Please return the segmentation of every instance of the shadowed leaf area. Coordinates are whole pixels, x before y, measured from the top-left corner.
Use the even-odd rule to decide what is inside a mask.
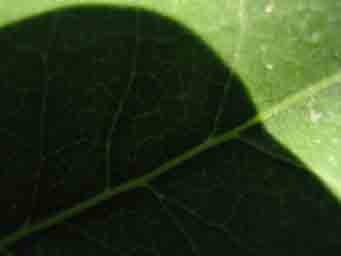
[[[0,32],[0,125],[0,192],[1,211],[0,241],[25,223],[38,223],[100,193],[107,187],[113,187],[145,174],[188,149],[205,141],[208,137],[230,130],[244,123],[257,113],[241,81],[222,61],[199,36],[175,21],[145,10],[104,6],[86,6],[57,10],[3,27]],[[340,209],[336,201],[300,161],[277,142],[260,125],[249,129],[239,137],[197,155],[153,180],[148,188],[141,188],[120,194],[52,227],[32,234],[8,245],[5,249],[16,255],[135,255],[320,255],[341,248]],[[265,151],[248,142],[262,139]]]

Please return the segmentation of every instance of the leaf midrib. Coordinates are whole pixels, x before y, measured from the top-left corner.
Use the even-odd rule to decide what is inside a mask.
[[[118,194],[139,188],[146,188],[150,182],[163,174],[167,173],[175,167],[203,152],[211,148],[234,139],[238,138],[241,133],[246,130],[269,119],[278,114],[288,109],[292,106],[304,100],[317,94],[323,90],[328,88],[336,83],[341,82],[341,71],[340,71],[311,85],[295,94],[291,95],[287,97],[279,103],[275,105],[268,110],[257,114],[243,124],[231,130],[225,132],[220,135],[208,138],[203,142],[193,147],[179,155],[167,161],[152,171],[140,177],[132,179],[118,186],[106,190],[82,202],[71,208],[66,209],[55,215],[39,223],[31,225],[25,225],[7,236],[0,240],[0,252],[5,250],[8,246],[12,245],[19,240],[24,238],[36,232],[41,231],[61,223],[68,219],[77,215],[99,204],[104,201],[109,199]]]

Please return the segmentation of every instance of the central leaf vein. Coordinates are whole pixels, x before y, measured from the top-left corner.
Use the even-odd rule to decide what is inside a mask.
[[[308,98],[316,95],[323,90],[328,88],[337,83],[341,83],[341,71],[331,76],[323,79],[309,86],[301,91],[286,98],[281,102],[273,107],[269,110],[256,115],[243,124],[233,129],[215,137],[210,137],[206,140],[172,159],[171,159],[152,171],[143,176],[132,179],[118,186],[106,190],[87,200],[82,202],[71,208],[62,211],[58,214],[36,224],[26,225],[9,235],[0,240],[0,251],[4,251],[6,247],[13,244],[17,241],[26,237],[36,232],[41,231],[61,223],[83,212],[88,209],[93,207],[110,198],[121,193],[139,188],[148,188],[149,183],[161,175],[168,172],[175,167],[205,151],[211,148],[239,137],[240,133],[256,125],[266,121],[296,104],[303,101]]]

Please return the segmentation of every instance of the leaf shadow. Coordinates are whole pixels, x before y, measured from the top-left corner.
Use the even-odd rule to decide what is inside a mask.
[[[233,129],[253,117],[257,112],[241,80],[198,35],[179,23],[150,11],[134,8],[99,5],[83,6],[56,10],[3,27],[0,32],[0,91],[1,122],[0,135],[1,147],[0,184],[1,190],[0,201],[2,206],[0,239],[26,221],[37,222],[96,194],[101,192],[106,185],[114,186],[150,171],[169,159],[202,142],[209,136]],[[316,254],[334,247],[339,249],[340,211],[337,202],[316,177],[287,149],[267,133],[261,124],[249,130],[240,138],[211,149],[187,161],[153,182],[154,194],[141,189],[124,193],[60,225],[46,231],[43,236],[33,235],[31,239],[20,241],[12,247],[17,252],[27,252],[39,244],[47,250],[55,250],[71,239],[78,251],[101,250],[109,254],[108,248],[96,244],[96,239],[104,242],[103,233],[107,233],[119,253],[136,248],[138,252],[147,253],[152,244],[163,254],[187,255],[199,251],[204,255],[217,248],[226,253],[243,255],[247,252],[284,255],[291,253]],[[86,243],[88,231],[96,237],[91,243]],[[264,150],[254,144],[260,140]],[[111,230],[103,231],[103,225]]]

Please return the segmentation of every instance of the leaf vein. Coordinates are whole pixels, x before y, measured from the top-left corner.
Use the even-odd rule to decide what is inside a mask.
[[[39,223],[25,226],[12,233],[0,240],[0,250],[4,250],[10,245],[12,245],[19,240],[32,234],[39,231],[45,230],[77,215],[92,207],[121,193],[143,187],[151,181],[187,160],[213,147],[229,141],[238,138],[239,134],[247,129],[267,120],[279,113],[288,109],[292,106],[308,98],[313,96],[337,83],[341,83],[341,70],[333,75],[323,79],[301,91],[288,97],[268,111],[263,112],[256,115],[243,124],[218,136],[209,138],[200,144],[197,145],[163,164],[151,172],[145,175],[128,181],[122,184],[105,191],[78,204],[71,208],[65,209],[58,214],[47,219]]]

